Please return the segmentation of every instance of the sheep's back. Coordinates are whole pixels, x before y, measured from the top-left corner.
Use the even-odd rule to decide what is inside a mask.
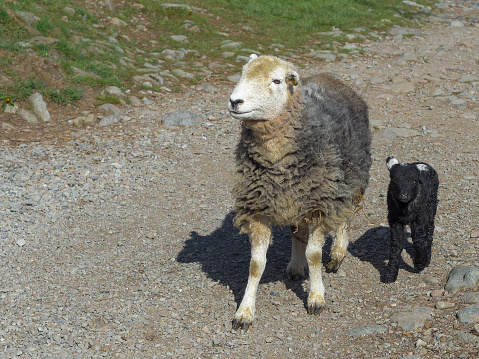
[[[305,131],[304,135],[309,138],[307,142],[315,143],[310,147],[313,157],[333,150],[341,162],[337,164],[344,176],[343,180],[351,190],[364,192],[368,184],[369,178],[369,169],[371,165],[371,137],[369,128],[368,107],[362,98],[354,91],[334,76],[329,74],[320,74],[305,79],[303,84],[304,94],[305,112],[303,118]]]

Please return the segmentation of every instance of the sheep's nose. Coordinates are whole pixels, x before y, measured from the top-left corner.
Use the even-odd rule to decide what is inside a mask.
[[[245,102],[243,101],[245,100],[240,99],[234,100],[230,98],[230,102],[232,107],[235,108],[239,105]]]

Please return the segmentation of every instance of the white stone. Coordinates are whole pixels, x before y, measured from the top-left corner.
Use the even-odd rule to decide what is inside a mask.
[[[50,121],[50,116],[46,103],[45,103],[41,94],[37,92],[35,92],[29,97],[28,101],[31,106],[33,111],[37,118],[43,121],[43,122],[47,122]]]

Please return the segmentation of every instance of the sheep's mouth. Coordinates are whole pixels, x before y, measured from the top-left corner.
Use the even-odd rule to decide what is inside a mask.
[[[246,120],[263,120],[263,118],[256,118],[258,117],[254,114],[258,112],[254,110],[246,111],[229,110],[231,116],[237,119]]]

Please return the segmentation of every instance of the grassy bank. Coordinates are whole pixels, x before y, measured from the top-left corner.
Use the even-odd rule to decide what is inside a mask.
[[[40,1],[22,0],[5,0],[0,5],[0,75],[4,80],[0,85],[0,98],[8,96],[16,100],[26,97],[33,83],[61,103],[70,103],[77,100],[83,86],[99,90],[108,85],[113,85],[123,88],[136,88],[131,79],[140,72],[146,63],[159,67],[163,70],[171,70],[175,63],[162,60],[161,51],[168,49],[188,49],[193,55],[185,59],[186,67],[191,69],[214,62],[220,63],[220,70],[214,70],[213,77],[225,76],[229,73],[237,72],[241,65],[220,55],[225,51],[221,46],[227,41],[241,41],[243,48],[279,55],[303,55],[313,48],[337,50],[334,45],[346,41],[345,35],[363,27],[365,35],[347,41],[358,42],[384,35],[386,30],[394,25],[408,26],[413,18],[424,16],[424,10],[398,0],[306,0],[294,3],[280,0],[183,0],[184,7],[166,8],[161,5],[167,1],[139,0],[127,4],[112,2],[107,6],[82,0],[71,1],[59,0]],[[37,76],[33,70],[21,67],[18,56],[25,53],[31,53],[58,63],[59,79],[56,83]],[[341,29],[343,37],[323,35],[334,28]],[[189,39],[187,43],[175,41],[171,35],[184,35]],[[193,79],[181,81],[187,84],[205,80],[200,73]],[[34,40],[38,37],[49,38],[51,42]],[[419,1],[424,5],[432,5],[431,0]],[[236,49],[236,55],[243,55],[240,49]],[[115,25],[112,18],[118,18],[119,22]],[[192,31],[192,26],[196,26],[199,31]],[[30,14],[27,20],[24,13]]]

